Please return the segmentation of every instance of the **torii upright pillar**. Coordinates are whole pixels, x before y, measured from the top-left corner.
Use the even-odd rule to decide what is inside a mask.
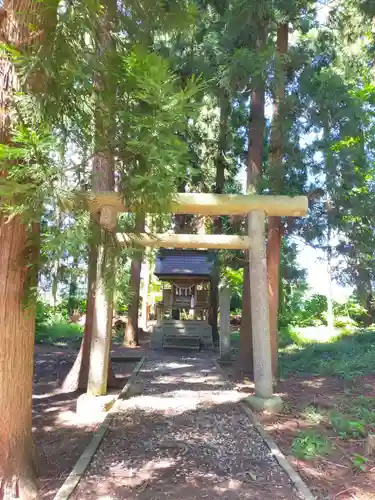
[[[268,292],[265,229],[265,215],[263,211],[254,211],[249,213],[248,218],[248,233],[251,238],[251,243],[249,251],[250,293],[251,301],[251,312],[253,347],[253,356],[255,391],[255,396],[249,396],[247,399],[248,404],[255,409],[260,410],[264,410],[276,412],[281,410],[283,405],[281,398],[273,395],[273,385],[269,317]]]

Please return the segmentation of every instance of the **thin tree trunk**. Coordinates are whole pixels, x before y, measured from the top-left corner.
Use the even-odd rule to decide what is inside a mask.
[[[265,83],[263,77],[259,76],[254,82],[251,94],[251,111],[249,119],[248,136],[248,157],[247,180],[247,189],[248,193],[252,193],[256,192],[257,186],[261,177],[264,146],[265,118]],[[250,296],[250,281],[248,260],[249,260],[248,252],[244,252],[246,261],[244,266],[242,312],[240,331],[240,341],[239,350],[235,366],[235,372],[238,377],[242,377],[244,374],[253,375],[253,351]],[[258,46],[260,50],[264,46],[265,34],[264,32],[264,38],[258,40]]]
[[[67,306],[69,315],[72,315],[76,307],[77,291],[77,275],[76,275],[78,267],[78,258],[75,257],[73,261],[71,277],[70,278],[69,291],[68,302]]]
[[[4,214],[0,214],[0,346],[0,500],[17,498],[29,500],[37,497],[32,436],[32,401],[33,357],[35,334],[35,297],[29,297],[26,303],[25,291],[35,289],[37,272],[30,269],[31,262],[37,268],[39,253],[39,224],[33,224],[35,242],[31,240],[28,228],[20,215],[9,219]],[[6,0],[1,6],[2,20],[2,38],[17,46],[29,35],[28,26],[34,19],[36,5],[31,0],[15,1]],[[1,49],[0,60],[0,144],[9,144],[13,116],[11,111],[13,95],[19,88],[16,72],[4,49]],[[6,178],[7,172],[2,169],[0,174]],[[32,282],[28,281],[31,276]]]
[[[274,193],[278,193],[282,190],[283,184],[283,170],[284,142],[282,127],[282,117],[280,111],[280,106],[285,96],[285,62],[283,59],[287,53],[288,49],[288,23],[284,23],[278,27],[277,34],[277,40],[276,85],[275,94],[269,152],[269,162],[271,186]],[[278,322],[280,275],[281,247],[282,233],[281,217],[276,217],[270,216],[268,220],[267,255],[267,261],[269,293],[270,332],[273,376],[277,378],[278,370]]]
[[[90,241],[88,260],[88,283],[86,307],[86,315],[84,333],[79,352],[71,369],[62,383],[61,389],[65,392],[73,392],[79,390],[86,390],[88,381],[89,363],[90,351],[92,332],[93,316],[95,304],[95,288],[97,269],[97,247],[94,241]]]
[[[140,294],[141,270],[143,255],[143,251],[137,250],[135,255],[133,256],[131,266],[131,275],[130,282],[131,296],[128,308],[128,319],[124,335],[124,346],[128,346],[133,347],[137,346],[139,342],[138,333],[139,302]],[[140,213],[136,214],[135,229],[136,233],[140,233],[144,230],[145,224],[145,215]]]
[[[227,165],[225,157],[228,146],[229,120],[231,109],[230,96],[226,90],[222,90],[219,98],[220,114],[219,130],[218,149],[216,160],[216,169],[215,192],[219,194],[223,193],[225,184],[225,172]],[[220,269],[216,269],[212,278],[211,283],[210,302],[209,320],[212,327],[213,344],[219,344],[218,319],[219,295]],[[222,234],[223,230],[221,217],[216,217],[214,224],[214,229],[216,234]]]
[[[334,315],[333,304],[332,281],[332,257],[331,234],[331,225],[329,220],[328,225],[328,233],[327,237],[328,241],[327,252],[327,274],[328,278],[327,301],[327,325],[330,332],[333,332],[334,328]],[[328,214],[328,219],[330,218]]]

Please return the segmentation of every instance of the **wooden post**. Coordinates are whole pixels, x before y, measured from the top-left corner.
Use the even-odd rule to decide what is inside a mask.
[[[255,397],[249,397],[248,401],[250,405],[258,409],[266,409],[270,411],[278,411],[282,405],[281,399],[273,396],[273,383],[270,339],[267,272],[266,255],[265,230],[265,214],[261,211],[254,211],[249,214],[248,219],[248,231],[251,236],[250,259],[249,265],[250,277],[251,315],[252,324],[253,346],[254,377],[255,385]]]
[[[147,332],[148,324],[148,294],[150,278],[150,261],[149,263],[150,254],[149,250],[146,250],[144,258],[145,260],[144,270],[143,283],[142,312],[141,310],[141,322],[143,330]]]
[[[219,294],[220,323],[220,358],[225,358],[230,355],[231,347],[230,322],[230,300],[231,294],[229,288],[225,287],[220,289]]]

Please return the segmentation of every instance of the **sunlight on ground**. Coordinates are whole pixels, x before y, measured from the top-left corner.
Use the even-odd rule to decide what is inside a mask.
[[[76,426],[82,426],[100,423],[105,419],[106,413],[96,412],[88,413],[80,415],[72,411],[68,410],[63,412],[60,412],[56,419],[55,424],[61,426],[65,427]]]
[[[211,391],[202,391],[180,390],[161,393],[153,395],[141,395],[128,400],[121,402],[121,410],[132,409],[141,409],[149,413],[167,411],[176,415],[181,414],[187,411],[196,409],[199,405],[211,406],[239,402],[244,398],[244,394],[240,394],[236,391],[232,390],[215,392]]]
[[[304,340],[308,341],[323,342],[328,342],[338,335],[340,334],[340,330],[336,329],[330,329],[329,327],[322,325],[322,326],[299,328],[295,329],[300,337]]]
[[[323,387],[324,386],[326,382],[326,378],[317,378],[310,380],[306,380],[302,381],[302,385],[305,386],[314,388],[318,389]]]
[[[223,386],[223,381],[219,375],[210,375],[212,376],[202,375],[201,377],[197,377],[195,373],[186,373],[187,376],[184,375],[183,383],[196,384],[205,384]],[[170,375],[171,376],[164,375],[163,377],[159,377],[152,381],[152,385],[164,385],[181,382],[176,376]]]
[[[33,394],[32,399],[39,400],[40,400],[55,396],[57,394],[59,394],[59,391],[54,391],[52,392],[40,394]]]
[[[141,370],[145,372],[145,373],[149,372],[160,371],[167,369],[172,369],[170,370],[177,369],[188,368],[192,368],[195,366],[191,364],[185,364],[174,362],[170,362],[168,363],[164,363],[159,366],[154,367],[151,369],[144,368]]]
[[[169,458],[161,458],[159,459],[155,459],[148,462],[144,465],[140,467],[131,467],[130,462],[121,462],[109,468],[110,474],[114,476],[120,475],[126,482],[126,484],[132,487],[137,487],[146,481],[154,479],[156,473],[157,473],[161,470],[170,468],[177,462],[173,459]]]

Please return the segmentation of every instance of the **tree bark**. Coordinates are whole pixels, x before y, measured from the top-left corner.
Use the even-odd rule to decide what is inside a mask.
[[[39,224],[33,224],[33,240],[28,226],[21,216],[8,218],[5,214],[0,214],[0,342],[1,346],[0,353],[0,500],[16,498],[29,500],[37,497],[36,476],[32,436],[32,401],[33,357],[35,334],[35,299],[33,295],[26,297],[25,292],[35,290],[39,252]],[[9,44],[17,46],[29,36],[29,23],[35,22],[36,4],[30,0],[14,1],[6,0],[2,4],[2,18],[1,22],[2,40],[6,40]],[[20,89],[15,69],[5,50],[1,48],[0,61],[0,144],[9,144],[11,125],[16,114],[12,113],[13,95]],[[0,175],[7,177],[6,167],[2,166]]]
[[[77,275],[76,275],[78,268],[78,258],[74,258],[72,268],[71,277],[70,275],[69,293],[67,306],[69,315],[72,315],[77,306],[76,304],[77,294]]]
[[[332,250],[331,241],[332,237],[331,233],[332,231],[330,217],[330,212],[328,212],[328,220],[327,243],[327,275],[328,279],[327,296],[327,324],[328,330],[332,333],[334,330],[334,313],[333,304],[332,281]]]
[[[3,215],[0,220],[0,239],[1,245],[0,268],[0,340],[2,347],[0,351],[0,499],[17,498],[31,499],[37,496],[35,481],[35,469],[33,463],[32,418],[32,397],[33,359],[35,324],[35,307],[33,303],[26,310],[22,302],[26,284],[28,263],[24,255],[28,242],[27,230],[19,217],[15,218],[9,223]]]
[[[251,93],[251,110],[249,119],[248,136],[248,147],[247,192],[250,194],[256,192],[258,184],[262,174],[262,164],[264,148],[265,116],[265,84],[263,75],[259,75],[254,81]],[[250,294],[249,259],[248,252],[246,252],[243,280],[244,286],[243,290],[242,313],[240,331],[240,341],[239,350],[235,366],[235,373],[237,377],[242,377],[244,374],[253,376],[253,353],[252,334],[251,313]],[[264,31],[262,38],[261,36],[257,43],[259,50],[264,46],[266,34]]]
[[[93,315],[95,303],[95,294],[94,294],[97,270],[97,247],[94,241],[90,241],[88,261],[88,283],[86,307],[86,315],[84,333],[79,352],[71,369],[62,383],[61,389],[65,392],[74,392],[78,390],[87,390],[90,351],[92,332]]]
[[[137,250],[135,255],[133,256],[131,266],[131,275],[130,282],[131,296],[128,308],[128,319],[124,334],[124,346],[133,347],[137,346],[139,343],[138,332],[139,324],[138,326],[140,290],[141,274],[141,269],[143,257],[143,251]],[[136,214],[135,229],[136,233],[139,233],[143,231],[145,226],[145,215],[140,213]]]
[[[276,194],[282,192],[284,178],[283,171],[284,141],[282,126],[282,117],[280,111],[280,106],[285,96],[285,62],[283,59],[287,53],[288,49],[288,23],[284,23],[279,26],[277,30],[276,74],[275,78],[276,82],[275,95],[273,106],[273,116],[270,141],[269,154],[269,160],[270,178],[272,191]],[[272,360],[272,368],[273,376],[277,378],[278,372],[278,321],[279,299],[280,269],[282,232],[282,222],[281,217],[274,217],[270,216],[268,220],[267,255],[268,282],[269,298],[270,328],[270,333]]]
[[[90,362],[90,354],[93,326],[93,321],[96,304],[95,298],[96,294],[97,271],[98,263],[98,248],[97,244],[92,237],[90,244],[88,262],[88,283],[86,309],[86,316],[84,332],[79,352],[71,369],[62,383],[61,388],[63,392],[74,392],[78,390],[84,391],[87,390],[88,378]],[[111,360],[109,359],[108,367],[107,386],[115,388],[119,385],[113,372]]]
[[[84,390],[88,388],[91,370],[101,369],[96,366],[91,366],[90,360],[93,356],[92,352],[95,351],[95,355],[101,350],[106,350],[106,354],[102,357],[106,366],[106,371],[102,387],[117,387],[117,382],[112,370],[112,366],[109,354],[110,339],[106,341],[111,334],[110,327],[112,322],[115,263],[110,254],[108,243],[107,230],[101,228],[99,221],[103,209],[91,217],[91,236],[88,267],[88,285],[85,330],[79,353],[72,368],[63,382],[62,389],[66,391]],[[115,179],[113,153],[107,139],[110,132],[107,128],[104,112],[110,116],[113,103],[107,101],[103,88],[108,84],[106,74],[96,74],[94,80],[94,89],[97,106],[95,113],[95,145],[98,152],[93,159],[92,170],[92,188],[93,192],[107,191],[114,191]],[[109,21],[114,18],[116,11],[116,3],[112,0],[106,3],[106,10],[101,21],[100,31],[98,35],[98,42],[97,53],[98,57],[105,57],[107,51],[112,50],[112,41],[109,35],[110,31]],[[103,332],[103,325],[96,320],[102,316],[102,309],[105,309],[106,319]],[[112,285],[108,285],[110,281],[113,281]]]
[[[218,149],[216,159],[216,168],[215,193],[220,194],[224,192],[225,180],[225,174],[227,163],[225,156],[228,149],[229,119],[231,111],[231,107],[230,96],[227,90],[223,89],[219,96],[220,117],[219,122],[219,126]],[[213,343],[219,344],[218,321],[219,295],[220,269],[217,267],[211,281],[210,300],[209,321],[212,329]],[[223,234],[222,218],[219,216],[214,221],[214,232],[217,234]]]

